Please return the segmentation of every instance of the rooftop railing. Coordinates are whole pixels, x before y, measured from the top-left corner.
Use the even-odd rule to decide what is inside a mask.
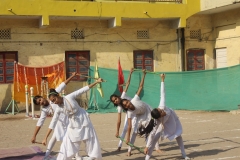
[[[104,1],[114,1],[119,2],[117,1],[121,2],[128,1],[143,2],[161,2],[176,3],[183,3],[184,0],[55,0],[58,1],[99,1],[97,2]]]

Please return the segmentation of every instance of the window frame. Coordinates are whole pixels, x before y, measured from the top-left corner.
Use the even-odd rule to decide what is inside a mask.
[[[205,70],[205,49],[188,49],[187,52],[187,57],[186,55],[187,63],[187,71],[194,71]],[[190,53],[193,53],[194,55],[192,60],[194,61],[191,66],[194,66],[194,69],[191,69],[190,66],[191,63],[189,61],[192,59],[189,56]],[[202,68],[200,69],[198,69],[198,65],[202,65]],[[203,53],[201,54],[203,55],[198,57],[197,53],[198,55],[198,53]],[[202,60],[202,63],[198,63],[197,60]]]
[[[12,67],[8,67],[6,64],[6,62],[12,62],[7,60],[6,59],[6,54],[14,54],[15,58],[14,62],[18,62],[18,52],[16,51],[0,51],[0,55],[2,55],[2,67],[0,67],[1,68],[3,68],[3,74],[0,74],[2,77],[3,75],[3,81],[0,81],[0,84],[10,84],[14,83],[14,68],[15,66],[14,63]],[[13,74],[7,74],[7,69],[11,68],[9,69],[13,68]],[[7,81],[7,76],[9,76],[12,75],[13,79],[12,81]]]
[[[74,54],[76,55],[76,59],[75,59],[77,63],[76,62],[76,67],[75,67],[77,73],[82,74],[88,76],[89,72],[90,64],[90,51],[65,51],[65,56],[66,72],[66,78],[69,78],[72,72],[69,71],[70,68],[74,68],[73,66],[75,65],[70,66],[72,65],[69,64],[70,60],[69,62],[69,56],[70,54]],[[78,63],[80,62],[76,60],[80,60],[83,59],[87,60],[87,63],[85,67],[88,68],[87,71],[88,72],[80,72],[80,71],[79,67],[80,69],[81,64]],[[74,81],[79,81],[84,82],[82,81],[87,81],[88,78],[81,76],[76,76],[71,80]],[[81,57],[82,54],[84,58]]]
[[[153,50],[136,50],[134,51],[133,51],[134,67],[134,68],[139,69],[141,69],[137,66],[142,66],[141,70],[142,69],[145,69],[149,71],[154,71],[154,59]],[[151,60],[151,64],[145,64],[145,60]],[[137,60],[139,60],[142,59],[142,63],[141,64],[137,64]],[[137,58],[137,56],[139,53],[142,54],[142,58]],[[146,54],[151,54],[151,58],[146,58]],[[151,70],[146,69],[146,66],[149,66],[153,69]]]

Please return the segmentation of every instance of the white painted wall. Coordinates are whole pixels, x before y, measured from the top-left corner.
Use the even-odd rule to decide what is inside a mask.
[[[235,2],[240,2],[240,0],[201,0],[201,11],[203,11],[216,8],[225,6],[233,4]]]

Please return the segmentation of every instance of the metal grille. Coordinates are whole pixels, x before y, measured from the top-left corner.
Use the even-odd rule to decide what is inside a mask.
[[[72,30],[71,33],[71,39],[84,39],[84,34],[83,30],[82,30],[74,29],[76,30]]]
[[[140,39],[148,39],[149,38],[149,34],[148,30],[141,30],[137,31],[137,38]]]
[[[190,30],[190,39],[201,39],[201,30],[200,29],[198,30]]]
[[[11,39],[11,29],[0,29],[0,39]]]

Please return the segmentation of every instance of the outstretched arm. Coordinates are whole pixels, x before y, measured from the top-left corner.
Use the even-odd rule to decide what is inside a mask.
[[[73,77],[74,77],[78,74],[75,72],[73,72],[71,76],[63,82],[67,85]]]
[[[66,86],[70,81],[73,77],[75,77],[77,73],[75,72],[73,72],[72,75],[73,76],[71,76],[66,80],[59,85],[55,90],[56,90],[56,92],[60,93],[64,90]]]
[[[116,135],[115,135],[118,139],[119,134],[119,130],[121,125],[121,113],[118,113],[117,127]]]
[[[126,86],[123,92],[127,92],[128,88],[130,84],[131,76],[134,70],[134,68],[131,68],[128,78],[126,85]]]
[[[41,115],[39,119],[35,128],[35,130],[33,136],[31,140],[32,143],[35,143],[36,139],[36,137],[38,133],[41,128],[41,127],[43,124],[47,116],[47,113],[45,111],[41,111]]]
[[[139,86],[139,88],[136,94],[137,95],[139,96],[143,88],[145,76],[146,74],[146,70],[144,68],[143,72],[143,76],[141,82]]]
[[[132,125],[132,119],[130,118],[128,118],[128,125],[127,136],[126,143],[127,145],[130,141],[130,136]]]
[[[160,94],[161,92],[160,97],[160,101],[159,108],[164,109],[166,105],[165,102],[165,87],[164,86],[165,74],[162,74],[160,75],[161,79],[161,86],[160,91],[161,89]]]
[[[80,95],[88,91],[90,90],[88,89],[90,89],[97,84],[103,82],[103,79],[102,78],[98,78],[95,82],[88,85],[79,89],[79,90],[73,92],[67,95],[67,97],[70,97],[75,98]]]
[[[98,78],[95,82],[87,86],[90,88],[91,88],[97,84],[103,82],[103,79],[102,78]]]

